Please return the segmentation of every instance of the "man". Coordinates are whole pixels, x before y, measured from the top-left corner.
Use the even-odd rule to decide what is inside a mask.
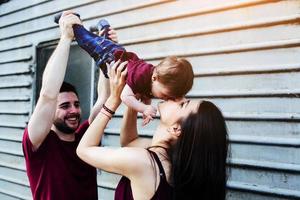
[[[101,84],[102,89],[92,110],[88,121],[86,121],[80,126],[81,111],[80,104],[76,90],[73,86],[67,83],[63,83],[70,49],[70,45],[74,37],[72,26],[74,24],[82,24],[78,17],[72,14],[72,11],[67,11],[63,13],[59,23],[61,34],[60,40],[55,50],[47,63],[43,76],[42,86],[37,104],[26,128],[24,132],[22,144],[26,163],[27,172],[33,197],[34,200],[93,200],[97,199],[97,192],[96,169],[85,163],[76,156],[76,148],[82,136],[89,125],[100,110],[103,102],[107,94],[108,79],[101,77],[98,84],[98,90]],[[116,40],[115,32],[111,31],[110,39]]]

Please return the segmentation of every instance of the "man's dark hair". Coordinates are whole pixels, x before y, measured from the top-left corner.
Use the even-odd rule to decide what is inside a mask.
[[[61,87],[59,92],[61,93],[64,92],[73,92],[78,96],[77,90],[76,90],[75,86],[74,86],[71,84],[67,82],[63,82],[62,86]]]

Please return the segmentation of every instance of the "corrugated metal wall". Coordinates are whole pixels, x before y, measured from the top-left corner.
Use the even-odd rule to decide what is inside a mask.
[[[175,1],[167,0],[116,0],[112,1],[78,0],[61,1],[37,0],[24,1],[12,0],[0,5],[0,149],[0,199],[31,199],[21,148],[22,133],[31,111],[35,87],[34,71],[36,70],[36,47],[39,43],[57,39],[59,35],[58,27],[53,22],[53,14],[66,9],[73,9],[80,13],[86,27],[95,24],[99,18],[107,18],[118,32],[120,42],[128,49],[136,52],[145,59],[155,64],[167,55],[177,55],[186,57],[192,62],[196,75],[194,86],[188,97],[198,99],[209,99],[217,104],[225,114],[230,134],[232,156],[229,162],[231,173],[228,184],[230,200],[240,199],[300,199],[300,69],[300,0],[277,1],[269,0],[188,0]],[[99,198],[105,200],[113,199],[113,191],[119,177],[102,171],[99,175]],[[104,141],[104,145],[118,145],[118,136],[123,106],[109,125]],[[141,134],[150,135],[157,124],[157,120],[140,130]]]

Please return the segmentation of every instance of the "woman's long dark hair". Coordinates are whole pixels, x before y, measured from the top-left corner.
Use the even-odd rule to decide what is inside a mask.
[[[224,118],[220,110],[212,103],[208,101],[203,101],[200,105],[196,113],[190,114],[182,123],[182,133],[176,145],[172,151],[172,178],[174,186],[174,199],[179,200],[188,200],[192,199],[209,200],[224,200],[226,196],[226,183],[227,179],[226,166],[226,161],[228,149],[228,138],[226,126]]]

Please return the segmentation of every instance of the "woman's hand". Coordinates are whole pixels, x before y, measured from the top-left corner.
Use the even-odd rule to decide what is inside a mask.
[[[126,61],[121,63],[120,60],[116,62],[110,67],[109,66],[110,71],[109,69],[110,93],[110,95],[106,103],[104,104],[112,110],[115,111],[120,104],[121,102],[121,97],[120,99],[121,94],[126,82],[127,69],[126,66],[128,62]]]

